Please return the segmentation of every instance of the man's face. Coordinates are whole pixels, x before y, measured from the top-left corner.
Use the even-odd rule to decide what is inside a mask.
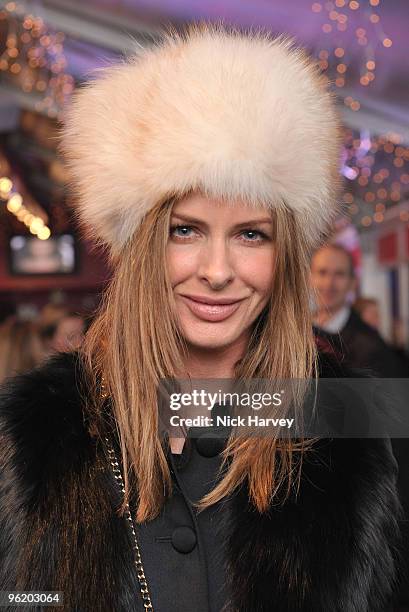
[[[324,247],[314,254],[311,265],[311,282],[316,295],[317,306],[319,310],[325,309],[331,312],[335,312],[345,305],[349,292],[355,288],[355,278],[351,275],[350,264],[348,256],[341,251],[328,247]]]

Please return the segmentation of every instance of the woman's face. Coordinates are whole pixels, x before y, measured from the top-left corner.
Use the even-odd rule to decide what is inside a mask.
[[[275,252],[271,214],[264,208],[251,208],[240,201],[230,202],[208,198],[199,194],[193,194],[176,203],[173,208],[170,221],[170,232],[167,247],[167,268],[175,300],[177,313],[182,333],[188,343],[196,348],[209,349],[220,349],[231,346],[248,338],[253,324],[266,305],[271,294],[275,267]]]

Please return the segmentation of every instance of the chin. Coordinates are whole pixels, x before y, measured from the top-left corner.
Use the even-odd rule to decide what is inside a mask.
[[[320,309],[325,310],[325,309],[332,310],[336,307],[338,302],[330,300],[321,300],[319,303],[319,305]]]
[[[206,328],[201,330],[191,328],[182,330],[183,336],[188,344],[196,349],[209,350],[220,350],[230,346],[240,339],[241,335],[237,330],[227,330],[220,326],[211,328],[209,329],[206,325]]]
[[[201,341],[196,340],[192,341],[187,339],[188,345],[189,345],[196,350],[200,351],[201,350],[208,352],[209,351],[220,351],[229,347],[231,343],[226,343],[225,340],[213,341],[209,339]]]
[[[335,301],[327,304],[326,305],[327,308],[333,311],[337,311],[338,310],[344,305],[343,302]]]

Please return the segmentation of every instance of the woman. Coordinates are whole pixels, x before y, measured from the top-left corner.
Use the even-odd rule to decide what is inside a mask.
[[[20,321],[13,315],[6,319],[0,326],[0,383],[2,383],[8,378],[14,376],[19,373],[30,370],[42,362],[45,356],[45,352],[42,344],[37,325],[31,321]]]
[[[219,445],[200,428],[192,439],[159,435],[158,384],[160,379],[213,378],[308,378],[315,375],[317,360],[309,311],[308,254],[327,229],[335,211],[339,131],[332,100],[313,63],[284,40],[203,26],[191,29],[185,37],[174,35],[124,64],[108,69],[76,94],[66,119],[62,140],[77,196],[79,221],[108,251],[114,270],[112,282],[80,352],[51,359],[47,366],[19,379],[3,394],[2,413],[4,444],[1,491],[2,590],[62,590],[67,610],[243,611],[381,611],[391,600],[396,570],[397,520],[396,465],[387,440],[320,440],[317,444],[274,437],[231,436]],[[318,359],[319,374],[333,377],[337,366]]]

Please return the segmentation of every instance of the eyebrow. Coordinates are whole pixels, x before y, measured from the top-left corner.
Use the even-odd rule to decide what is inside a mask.
[[[267,224],[272,225],[272,218],[268,217],[257,219],[251,219],[234,225],[234,228],[237,229],[248,227],[249,225],[260,224]],[[174,212],[176,213],[172,213],[172,217],[176,217],[176,218],[189,223],[195,223],[195,224],[207,226],[206,222],[200,219],[186,215],[181,214]]]

